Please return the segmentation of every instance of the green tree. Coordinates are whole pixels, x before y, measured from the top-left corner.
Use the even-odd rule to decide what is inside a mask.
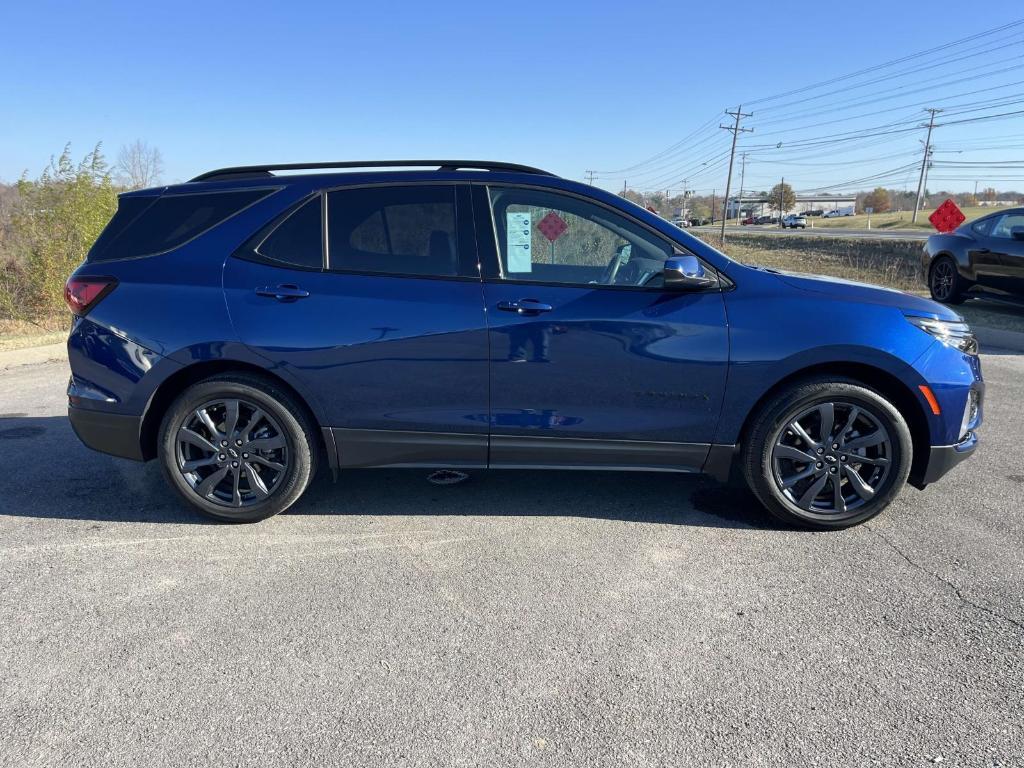
[[[794,207],[796,203],[796,194],[790,185],[781,183],[774,186],[768,193],[768,197],[767,202],[770,210],[779,212],[779,216],[783,214]]]
[[[872,192],[865,196],[863,203],[864,207],[868,207],[872,208],[874,213],[883,213],[889,210],[891,206],[889,193],[885,188],[877,187]]]
[[[117,208],[117,194],[99,144],[77,165],[71,160],[70,144],[34,181],[22,176],[17,185],[18,200],[12,215],[5,249],[10,261],[0,266],[0,312],[9,317],[38,321],[52,318],[64,308],[62,297],[63,286],[68,276],[84,259],[89,249]]]

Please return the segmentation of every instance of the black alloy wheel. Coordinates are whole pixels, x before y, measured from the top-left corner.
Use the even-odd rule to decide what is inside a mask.
[[[769,512],[780,520],[804,527],[831,529],[848,527],[871,518],[886,508],[901,490],[909,475],[913,451],[909,427],[898,409],[881,394],[857,381],[834,378],[809,380],[790,385],[770,398],[754,417],[742,448],[742,466],[748,485]]]
[[[201,512],[222,521],[254,522],[286,510],[301,496],[315,472],[318,449],[315,426],[304,406],[272,380],[249,373],[220,374],[185,388],[163,417],[159,442],[159,455],[166,480],[188,503]]]
[[[933,263],[929,275],[929,287],[932,298],[937,301],[949,304],[958,304],[963,302],[963,280],[960,276],[955,262],[950,257],[941,257]]]

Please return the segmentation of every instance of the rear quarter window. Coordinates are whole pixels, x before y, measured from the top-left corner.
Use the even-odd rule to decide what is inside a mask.
[[[206,193],[167,195],[158,198],[144,197],[127,197],[120,200],[117,212],[90,251],[87,261],[93,262],[153,255],[171,250],[204,233],[250,205],[272,193],[273,188]]]

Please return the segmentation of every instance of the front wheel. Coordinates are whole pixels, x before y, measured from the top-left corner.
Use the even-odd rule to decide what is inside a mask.
[[[942,256],[934,261],[929,272],[929,286],[931,295],[934,300],[948,304],[961,304],[965,299],[964,294],[966,290],[965,280],[960,275],[956,264],[953,259],[947,256]]]
[[[159,457],[167,482],[191,505],[206,516],[229,522],[254,522],[278,514],[292,505],[303,493],[315,472],[317,445],[314,427],[300,404],[271,380],[248,373],[218,375],[192,385],[179,395],[163,418],[159,442]]]
[[[756,415],[743,451],[743,470],[750,489],[774,517],[794,525],[822,529],[844,528],[870,519],[886,508],[906,483],[912,461],[912,439],[906,422],[894,406],[875,391],[853,380],[817,379],[793,385],[773,397]]]

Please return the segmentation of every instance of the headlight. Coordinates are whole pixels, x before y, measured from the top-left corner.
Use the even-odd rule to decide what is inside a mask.
[[[977,340],[966,323],[949,321],[922,317],[906,316],[908,321],[923,331],[949,346],[971,355],[977,355],[978,351]]]

